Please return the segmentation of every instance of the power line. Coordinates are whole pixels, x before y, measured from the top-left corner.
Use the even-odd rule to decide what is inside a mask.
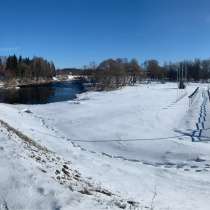
[[[43,132],[33,129],[35,131],[43,134],[49,136],[59,139],[65,139],[72,142],[76,142],[91,143],[98,143],[115,142],[127,142],[144,141],[158,141],[165,140],[176,139],[184,137],[199,137],[197,136],[193,136],[192,134],[184,133],[180,135],[171,136],[165,137],[159,137],[147,138],[143,138],[125,139],[73,139],[63,136],[58,136],[51,134]],[[210,137],[202,136],[200,136],[201,138],[208,139],[210,140]],[[206,141],[208,140],[203,140]],[[202,141],[201,139],[200,141]]]
[[[167,140],[180,138],[186,136],[190,137],[190,135],[188,135],[182,134],[184,135],[179,135],[166,137],[152,138],[145,138],[129,139],[109,139],[103,140],[105,139],[100,140],[98,139],[94,140],[84,139],[67,139],[70,141],[75,142],[79,142],[96,143],[113,142],[126,142],[143,141],[152,141]]]
[[[160,137],[146,138],[142,138],[126,139],[73,139],[63,136],[58,136],[51,134],[43,132],[34,129],[32,130],[41,133],[45,135],[54,137],[55,138],[60,138],[65,139],[72,142],[87,142],[92,143],[96,142],[100,143],[109,142],[127,142],[140,141],[144,141],[163,140],[167,140],[179,138],[186,136],[184,137],[191,137],[191,135],[186,133],[184,134],[172,136],[164,137]]]

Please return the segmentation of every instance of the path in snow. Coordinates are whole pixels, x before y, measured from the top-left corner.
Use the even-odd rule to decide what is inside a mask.
[[[208,92],[209,90],[207,91],[203,91],[202,98],[203,96],[203,102],[201,106],[200,107],[200,116],[199,116],[197,124],[196,123],[197,129],[197,137],[198,135],[197,141],[207,142],[210,141],[210,96]]]

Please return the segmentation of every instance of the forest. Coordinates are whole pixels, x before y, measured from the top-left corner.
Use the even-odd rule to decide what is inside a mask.
[[[0,79],[6,81],[10,82],[15,80],[21,83],[33,81],[48,80],[52,79],[52,78],[55,74],[56,70],[54,65],[53,62],[49,62],[41,57],[35,57],[31,59],[27,57],[26,58],[22,58],[22,56],[16,57],[18,56],[14,55],[12,56],[4,57],[0,57]]]
[[[93,88],[98,90],[111,89],[121,87],[127,85],[133,85],[138,82],[147,81],[147,82],[154,81],[159,81],[163,82],[168,81],[177,81],[177,73],[183,71],[183,76],[186,81],[197,82],[207,82],[210,78],[210,59],[203,60],[197,59],[191,61],[171,62],[160,65],[158,61],[154,59],[148,60],[141,64],[135,59],[129,60],[125,58],[119,58],[117,59],[108,59],[103,61],[98,65],[94,62],[92,62],[87,66],[80,70],[70,69],[66,69],[58,72],[66,74],[66,73],[70,72],[74,75],[77,74],[83,75],[92,86]]]
[[[202,81],[204,82],[210,80],[210,59],[203,60],[199,59],[195,59],[190,61],[172,62],[165,63],[161,65],[156,59],[147,60],[140,65],[137,59],[118,58],[114,59],[110,58],[103,61],[97,65],[94,61],[82,68],[76,68],[56,70],[56,69],[54,64],[41,57],[27,58],[29,57],[24,58],[20,56],[12,55],[14,56],[0,57],[0,80],[9,81],[7,82],[15,81],[19,83],[30,83],[30,81],[49,81],[56,75],[66,75],[70,73],[74,75],[78,75],[85,78],[86,82],[89,82],[94,89],[100,90],[118,88],[127,85],[133,85],[138,82],[147,80],[148,81],[159,81],[163,82],[168,81],[177,81],[177,72],[183,70],[185,80],[195,82]]]

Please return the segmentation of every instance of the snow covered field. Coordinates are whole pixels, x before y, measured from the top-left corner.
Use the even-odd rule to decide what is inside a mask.
[[[140,85],[109,92],[89,92],[79,95],[77,100],[43,105],[12,105],[0,104],[0,119],[32,139],[39,144],[49,149],[53,154],[39,152],[38,156],[45,160],[45,163],[37,159],[37,154],[31,157],[32,148],[26,148],[16,136],[10,134],[10,141],[8,141],[8,131],[3,129],[0,136],[0,140],[2,148],[0,170],[3,177],[0,182],[0,198],[2,205],[7,204],[9,209],[76,209],[98,209],[106,209],[129,208],[131,201],[135,201],[139,209],[148,208],[178,210],[208,210],[210,203],[210,145],[206,142],[200,142],[201,138],[197,136],[198,128],[203,123],[198,123],[199,116],[205,112],[203,135],[208,136],[209,121],[207,120],[210,116],[209,103],[207,96],[207,84],[188,84],[187,89],[179,92],[175,83],[167,83],[165,84],[158,84]],[[56,170],[61,170],[66,161],[71,163],[69,167],[73,172],[73,178],[78,173],[81,178],[71,180],[64,174],[63,184],[57,177]],[[199,86],[200,90],[193,104],[189,107],[188,96]],[[59,161],[48,161],[56,158],[60,156]],[[70,186],[80,186],[69,190]],[[86,188],[91,191],[90,195],[86,192]],[[22,192],[23,196],[16,192]],[[197,142],[192,142],[193,138]]]

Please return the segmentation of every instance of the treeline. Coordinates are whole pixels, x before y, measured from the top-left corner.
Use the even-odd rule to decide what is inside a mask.
[[[198,82],[198,81],[205,82],[209,80],[210,78],[210,59],[203,60],[197,59],[196,59],[192,61],[184,61],[175,63],[171,63],[165,64],[163,68],[167,74],[167,79],[171,81],[175,81],[177,78],[177,72],[183,69],[183,74],[187,81],[191,81]]]
[[[80,70],[78,74],[84,75],[90,83],[95,89],[111,89],[116,88],[127,85],[134,85],[135,83],[147,80],[148,81],[162,81],[160,82],[169,81],[177,81],[177,75],[182,69],[184,79],[188,81],[195,81],[193,82],[202,81],[206,81],[210,79],[210,60],[204,60],[196,59],[192,61],[185,61],[172,63],[172,62],[167,63],[160,65],[157,60],[147,60],[141,66],[135,58],[131,60],[118,58],[119,59],[108,59],[104,61],[97,65],[93,62],[89,66],[85,66],[84,70]],[[75,74],[75,71],[71,73]]]
[[[126,58],[110,59],[105,60],[98,65],[93,62],[81,69],[65,69],[58,71],[55,70],[54,64],[40,57],[28,58],[24,58],[13,55],[8,57],[0,57],[0,80],[9,81],[13,80],[28,83],[31,81],[50,80],[56,75],[61,77],[69,74],[76,75],[81,75],[94,89],[100,90],[118,88],[127,85],[133,85],[136,83],[147,80],[148,81],[177,81],[177,73],[183,70],[183,75],[186,81],[206,81],[210,79],[210,59],[203,60],[197,59],[191,61],[171,62],[160,65],[157,60],[149,60],[140,65],[136,59],[127,60]]]
[[[0,58],[0,78],[6,80],[12,80],[14,79],[22,81],[30,81],[48,80],[52,78],[55,74],[55,67],[53,63],[46,60],[40,57],[35,57],[31,59],[30,58],[26,58],[18,57],[16,55],[12,55],[14,56],[11,56]]]
[[[140,65],[136,59],[129,60],[127,59],[117,58],[119,59],[109,59],[105,60],[98,65],[97,66],[95,62],[91,62],[88,66],[84,66],[84,68],[82,69],[69,68],[65,69],[61,69],[56,72],[57,76],[62,76],[69,75],[69,74],[77,76],[81,76],[80,79],[81,79],[88,83],[91,87],[92,88],[98,90],[112,89],[120,87],[127,85],[134,85],[136,82],[145,78],[145,73]]]
[[[85,69],[83,73],[87,77],[89,82],[91,83],[93,88],[100,90],[118,88],[122,86],[129,85],[134,85],[136,82],[141,80],[145,78],[145,74],[142,68],[139,64],[137,60],[133,59],[129,61],[128,59],[124,59],[118,58],[120,59],[108,59],[102,62],[97,66],[93,63]]]
[[[178,73],[183,75],[184,80],[194,82],[205,82],[209,80],[210,78],[210,59],[202,60],[198,59],[194,59],[196,60],[190,61],[173,62],[165,63],[161,66],[160,65],[157,60],[151,60],[144,62],[143,67],[144,71],[146,72],[147,78],[147,79],[154,80],[176,81],[177,81],[177,79]]]

